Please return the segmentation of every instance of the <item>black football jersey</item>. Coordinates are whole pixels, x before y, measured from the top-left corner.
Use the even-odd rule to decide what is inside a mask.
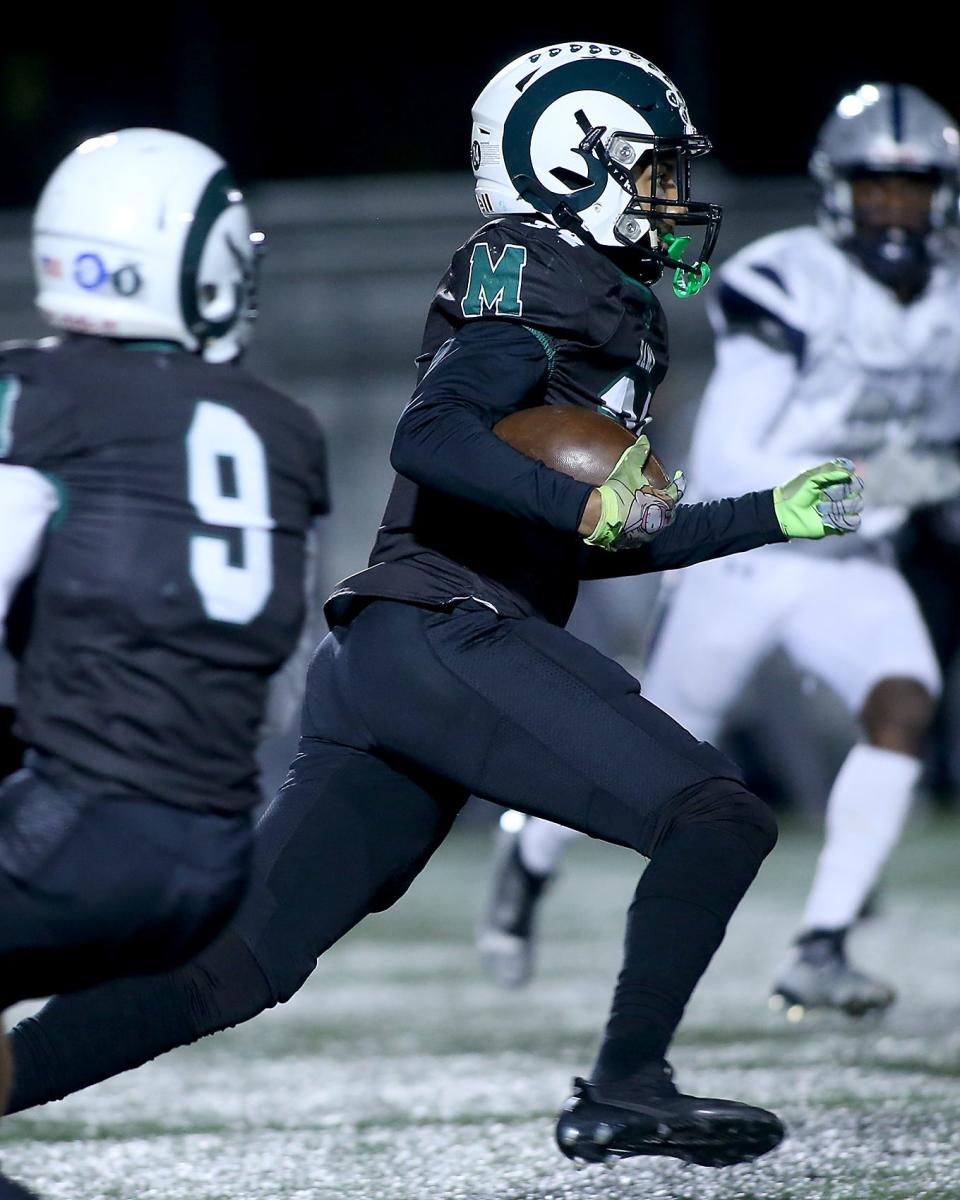
[[[247,808],[258,801],[254,755],[270,677],[293,651],[304,617],[305,548],[311,522],[328,504],[323,440],[315,421],[305,409],[233,365],[214,365],[172,346],[73,337],[0,351],[1,460],[47,474],[61,495],[60,508],[47,527],[37,570],[24,586],[11,611],[9,641],[19,660],[16,731],[46,766],[77,786],[109,793],[134,792],[181,805],[227,811]]]
[[[781,538],[769,497],[680,509],[674,524],[645,547],[615,554],[585,547],[577,531],[591,488],[520,454],[490,432],[510,412],[538,404],[578,405],[607,412],[634,430],[644,421],[653,393],[667,370],[667,333],[662,309],[648,287],[621,272],[610,258],[571,233],[542,220],[510,217],[483,226],[456,254],[438,288],[427,318],[418,388],[399,421],[391,456],[397,476],[367,570],[344,581],[327,603],[328,620],[343,619],[357,597],[378,596],[440,607],[470,595],[508,616],[540,615],[560,625],[567,622],[581,579],[665,569]]]
[[[420,363],[428,363],[439,347],[463,325],[490,317],[514,322],[537,332],[547,355],[550,375],[544,403],[580,405],[601,410],[635,430],[643,423],[654,394],[669,368],[666,315],[651,289],[618,269],[608,257],[570,232],[538,218],[508,217],[482,227],[455,255],[428,312]]]

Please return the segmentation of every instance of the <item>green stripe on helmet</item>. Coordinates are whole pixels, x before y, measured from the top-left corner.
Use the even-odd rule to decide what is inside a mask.
[[[217,220],[236,200],[230,198],[230,192],[236,192],[236,185],[228,168],[223,167],[210,178],[198,202],[184,248],[180,274],[180,298],[181,312],[186,328],[201,341],[224,336],[238,320],[242,312],[244,300],[242,289],[238,288],[233,312],[217,322],[204,317],[200,311],[198,292],[198,275],[203,252],[212,229]]]
[[[522,194],[524,198],[542,211],[550,211],[559,203],[566,203],[576,212],[582,211],[600,199],[610,177],[596,157],[576,150],[584,165],[584,173],[594,185],[576,193],[553,192],[540,181],[534,172],[531,155],[531,140],[536,123],[550,105],[565,95],[582,90],[605,92],[631,105],[659,137],[680,138],[690,134],[679,107],[668,100],[668,88],[660,79],[628,60],[587,59],[575,61],[553,69],[530,84],[513,106],[505,120],[503,136],[503,160],[512,181],[524,176],[536,184],[539,194]]]

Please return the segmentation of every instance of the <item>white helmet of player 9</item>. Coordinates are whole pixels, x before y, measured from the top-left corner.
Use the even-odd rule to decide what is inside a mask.
[[[888,83],[866,83],[843,98],[821,128],[810,162],[810,172],[822,187],[819,221],[829,236],[842,244],[857,236],[852,181],[867,175],[909,175],[928,179],[932,185],[926,250],[932,258],[940,256],[949,245],[944,233],[957,225],[960,188],[960,131],[949,113],[912,85]]]
[[[235,359],[245,346],[256,311],[256,262],[262,235],[252,232],[248,210],[222,158],[197,140],[170,131],[132,127],[87,140],[65,158],[50,177],[42,193],[33,219],[33,253],[38,308],[52,325],[65,330],[118,338],[172,340],[216,363]]]
[[[677,266],[692,274],[709,260],[720,228],[720,206],[691,200],[689,192],[689,160],[709,152],[711,143],[693,127],[683,96],[661,69],[635,53],[617,47],[583,41],[548,46],[523,55],[503,68],[483,90],[473,106],[472,157],[478,206],[485,215],[539,212],[572,229],[583,230],[599,246],[636,248],[651,264]],[[668,214],[677,225],[704,225],[703,243],[695,263],[689,264],[667,255],[655,218],[669,203],[683,207]],[[657,156],[668,156],[676,162],[677,199],[671,201],[637,189],[633,174],[645,154],[657,180]]]

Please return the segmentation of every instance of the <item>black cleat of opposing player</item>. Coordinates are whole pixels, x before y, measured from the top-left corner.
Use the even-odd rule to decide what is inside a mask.
[[[724,1167],[749,1162],[774,1149],[785,1136],[785,1127],[772,1112],[731,1100],[689,1096],[676,1091],[668,1064],[657,1064],[646,1078],[599,1087],[581,1079],[574,1079],[574,1093],[566,1102],[557,1123],[556,1136],[559,1149],[576,1163],[613,1163],[621,1159],[645,1155],[669,1156],[700,1166]]]

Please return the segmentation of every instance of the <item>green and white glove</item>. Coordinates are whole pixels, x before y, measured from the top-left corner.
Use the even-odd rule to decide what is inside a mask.
[[[863,481],[855,474],[853,461],[846,458],[838,458],[809,469],[783,485],[773,489],[774,506],[781,529],[790,538],[819,539],[829,535],[854,532],[859,529],[863,504]]]
[[[671,483],[664,489],[656,489],[644,475],[644,467],[650,452],[649,438],[641,434],[634,445],[625,451],[608,477],[598,490],[601,498],[601,515],[595,530],[583,540],[586,544],[612,551],[632,548],[648,542],[673,521],[676,505],[683,496],[685,481],[682,471],[677,471]]]

